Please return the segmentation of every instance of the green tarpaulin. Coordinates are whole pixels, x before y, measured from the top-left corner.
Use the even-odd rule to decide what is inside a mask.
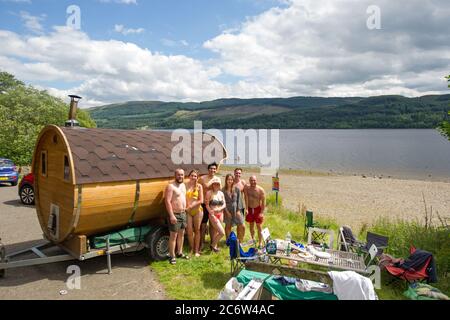
[[[91,247],[97,249],[106,248],[106,240],[109,235],[109,237],[111,246],[123,244],[127,243],[142,242],[144,241],[145,237],[152,228],[149,226],[138,227],[130,228],[116,232],[106,235],[92,237],[90,241]]]
[[[273,296],[277,297],[280,300],[338,300],[336,295],[327,293],[310,291],[312,292],[302,292],[298,290],[294,284],[284,285],[275,280],[273,275],[264,282],[264,288],[271,292]],[[251,271],[243,269],[237,276],[237,280],[245,286],[254,278],[260,279],[264,279],[268,277],[268,274]]]

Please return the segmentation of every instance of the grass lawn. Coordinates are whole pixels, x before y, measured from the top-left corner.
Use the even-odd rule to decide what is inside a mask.
[[[228,252],[224,239],[220,244],[221,250],[219,253],[211,253],[207,248],[201,257],[193,257],[189,260],[184,260],[178,259],[176,265],[171,265],[166,261],[152,262],[151,267],[157,274],[161,282],[165,287],[167,295],[173,299],[202,300],[216,299],[220,291],[230,278],[230,264]],[[269,205],[266,215],[266,219],[264,226],[269,228],[272,238],[284,239],[288,231],[292,234],[292,238],[297,241],[303,241],[304,227],[304,217],[299,213],[276,207]],[[386,285],[390,278],[387,274],[382,274],[382,289],[376,291],[380,299],[406,299],[402,294],[406,289],[406,285],[402,282],[398,282],[392,285]],[[330,229],[338,230],[338,226],[331,221],[321,221],[322,223],[330,225]],[[250,239],[249,231],[247,227],[245,240]],[[273,199],[268,198],[268,202],[273,204]],[[185,253],[189,249],[185,246]]]

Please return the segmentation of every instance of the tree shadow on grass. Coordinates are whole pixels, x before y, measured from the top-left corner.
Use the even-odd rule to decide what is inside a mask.
[[[230,278],[230,273],[219,272],[215,271],[216,272],[206,272],[202,274],[201,278],[203,282],[205,288],[212,289],[222,289]]]

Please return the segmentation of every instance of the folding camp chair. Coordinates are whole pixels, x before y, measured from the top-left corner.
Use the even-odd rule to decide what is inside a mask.
[[[368,252],[371,246],[375,245],[378,251],[377,256],[380,256],[383,252],[388,246],[388,244],[389,238],[385,236],[369,232],[367,232],[367,239],[366,237],[367,242],[366,244],[362,249],[363,252]]]
[[[313,211],[306,211],[306,215],[304,229],[304,239],[306,239],[306,237],[310,228],[314,228],[327,229],[330,227],[327,225],[322,225],[317,222],[314,221]],[[324,240],[325,234],[320,232],[313,232],[312,235],[312,242],[315,243],[319,243]]]
[[[393,265],[386,266],[386,271],[390,274],[395,277],[393,280],[397,279],[401,279],[406,281],[410,283],[418,281],[422,281],[426,280],[430,282],[434,282],[434,279],[430,279],[429,272],[430,265],[432,261],[433,257],[431,253],[421,250],[424,252],[430,254],[430,255],[422,266],[420,266],[415,269],[414,268],[406,269],[402,268],[401,266]],[[410,247],[410,259],[417,251],[415,247]]]
[[[339,228],[339,232],[337,244],[337,249],[341,251],[354,252],[356,252],[366,244],[356,239],[350,227],[346,226],[343,226]]]
[[[254,260],[258,258],[256,248],[251,248],[246,252],[243,250],[235,233],[232,231],[229,236],[226,242],[227,246],[229,246],[230,250],[231,276],[235,275],[240,269],[245,267],[245,263],[250,260]]]
[[[388,237],[370,232],[367,232],[366,243],[362,242],[356,239],[350,227],[344,226],[339,229],[338,246],[338,250],[362,253],[367,256],[372,245],[375,245],[377,249],[377,257],[379,257],[388,246],[389,237]]]

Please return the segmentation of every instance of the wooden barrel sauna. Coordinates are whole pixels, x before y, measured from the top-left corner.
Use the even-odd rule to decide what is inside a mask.
[[[152,131],[97,129],[90,129],[78,127],[60,127],[51,125],[44,128],[39,135],[34,152],[32,168],[35,178],[35,194],[37,215],[42,229],[46,238],[57,244],[65,244],[78,254],[86,251],[86,238],[125,227],[145,224],[152,220],[160,220],[166,216],[163,192],[168,182],[173,179],[175,168],[182,167],[187,175],[191,169],[198,169],[201,175],[207,173],[207,162],[198,158],[198,150],[210,150],[208,161],[220,164],[226,157],[226,151],[222,143],[214,137],[201,133],[202,141],[194,150],[194,133],[189,133],[191,151],[189,164],[174,165],[171,157],[172,151],[183,139],[172,141],[172,133],[168,131]],[[196,165],[193,158],[201,164]]]

